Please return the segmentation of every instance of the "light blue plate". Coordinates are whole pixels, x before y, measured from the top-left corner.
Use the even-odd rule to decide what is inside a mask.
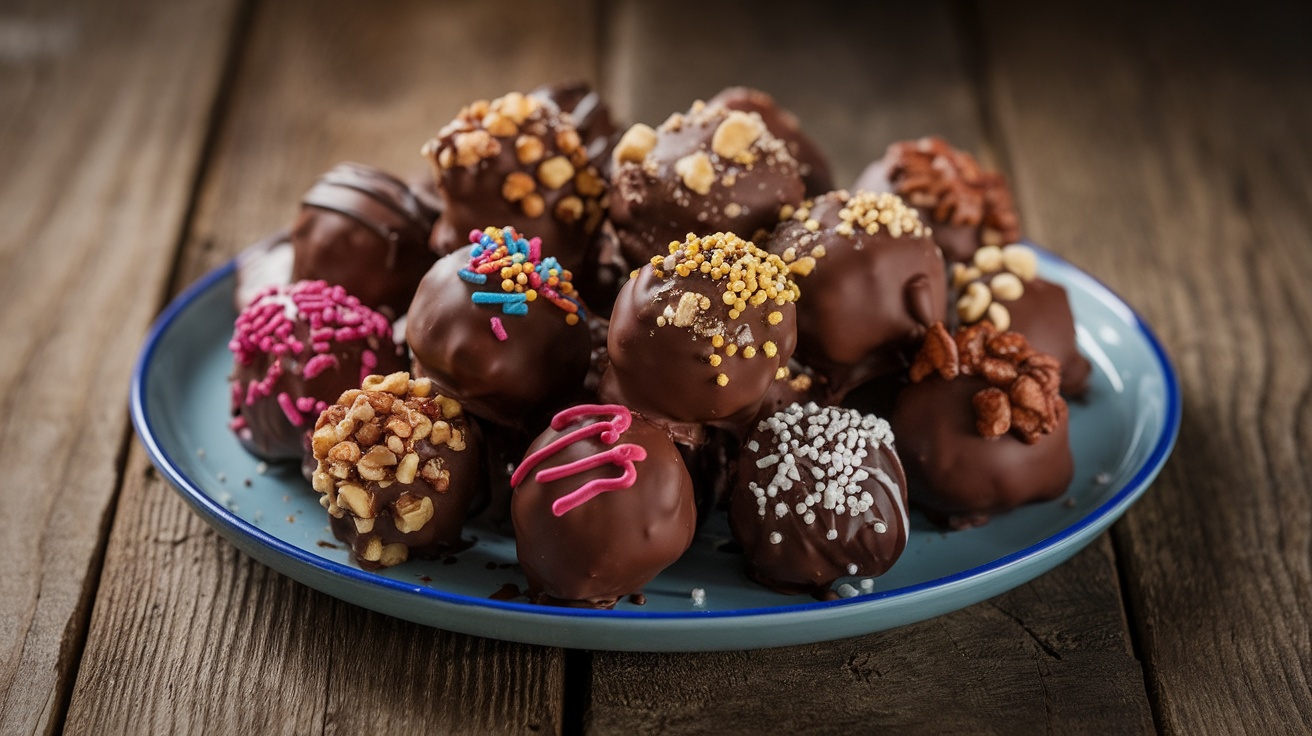
[[[239,549],[283,574],[332,596],[401,618],[460,632],[550,646],[623,650],[682,651],[760,648],[843,638],[912,623],[971,605],[1027,582],[1071,557],[1124,513],[1157,475],[1173,446],[1180,424],[1181,401],[1175,372],[1155,335],[1123,301],[1093,278],[1055,256],[1041,251],[1041,275],[1068,288],[1077,322],[1079,345],[1095,366],[1089,399],[1071,406],[1071,438],[1076,460],[1075,480],[1063,498],[1004,514],[982,528],[944,534],[914,514],[907,552],[888,574],[874,580],[871,593],[825,602],[776,594],[747,580],[739,555],[718,550],[729,538],[724,514],[717,514],[699,534],[688,554],[645,588],[646,605],[623,602],[612,611],[555,608],[489,598],[506,584],[525,585],[517,568],[513,539],[473,524],[465,532],[479,541],[452,563],[414,560],[382,573],[365,572],[351,564],[346,550],[333,539],[317,497],[295,468],[264,468],[241,448],[227,429],[229,353],[226,346],[235,316],[230,301],[234,278],[232,263],[209,274],[172,302],[153,327],[134,373],[131,400],[134,425],[151,458],[195,511]],[[704,604],[694,606],[693,589],[704,590]]]

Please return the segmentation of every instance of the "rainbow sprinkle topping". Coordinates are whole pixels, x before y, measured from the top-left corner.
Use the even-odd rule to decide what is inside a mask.
[[[459,277],[470,284],[487,285],[490,279],[500,278],[500,291],[475,291],[471,297],[473,303],[481,305],[499,305],[503,314],[521,316],[528,314],[528,304],[541,298],[551,303],[564,312],[567,324],[575,325],[586,315],[574,289],[571,272],[561,266],[556,258],[541,256],[541,238],[524,239],[513,227],[501,228],[492,227],[471,231],[470,240],[474,245],[467,266],[459,271]],[[498,319],[492,325],[499,339],[504,340],[496,326],[500,324]]]

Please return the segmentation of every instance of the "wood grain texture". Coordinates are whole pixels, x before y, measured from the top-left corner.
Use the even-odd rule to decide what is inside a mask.
[[[1119,289],[1161,333],[1179,369],[1185,397],[1184,424],[1175,454],[1159,482],[1115,530],[1160,727],[1167,733],[1306,733],[1312,730],[1312,431],[1312,296],[1312,147],[1312,54],[1307,43],[1312,14],[1306,3],[1269,3],[1238,9],[1205,4],[1160,8],[1100,3],[1054,12],[1054,6],[1028,3],[993,6],[981,13],[1000,127],[1011,148],[1020,197],[1034,232]]]
[[[5,570],[0,577],[0,725],[7,732],[50,732],[58,728],[86,626],[125,441],[130,361],[164,290],[204,144],[211,109],[219,84],[235,3],[217,0],[181,4],[145,0],[108,5],[95,2],[6,3],[0,10],[0,282],[0,467],[6,468],[0,501],[6,532],[0,538]]]
[[[599,733],[737,733],[802,731],[928,733],[1145,733],[1154,730],[1140,664],[1132,654],[1111,544],[1105,535],[1066,565],[1017,590],[952,615],[889,632],[829,643],[753,652],[660,655],[598,652],[593,655],[588,727]],[[620,110],[651,124],[730,83],[758,84],[794,110],[831,156],[840,182],[849,181],[892,140],[939,132],[963,146],[992,152],[983,124],[970,42],[946,5],[829,6],[801,15],[779,4],[751,12],[739,6],[667,3],[657,6],[634,2],[613,10],[607,85]],[[678,39],[680,54],[669,54],[670,39]]]
[[[462,732],[558,732],[562,726],[562,652],[454,634],[382,617],[309,590],[246,558],[208,529],[158,477],[134,443],[67,726],[71,732],[407,733]],[[340,160],[361,160],[405,175],[422,169],[419,146],[470,100],[565,77],[592,77],[595,9],[586,1],[555,8],[521,8],[515,3],[393,3],[384,12],[370,3],[270,3],[258,8],[184,248],[177,284],[184,285],[262,235],[291,221],[302,193],[321,172]],[[471,30],[496,28],[497,34],[473,34]]]

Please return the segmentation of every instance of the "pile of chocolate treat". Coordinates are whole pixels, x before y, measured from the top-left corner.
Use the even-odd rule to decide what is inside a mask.
[[[1022,244],[1006,181],[937,137],[896,142],[848,189],[836,189],[827,162],[791,114],[762,92],[735,87],[652,126],[618,127],[594,90],[572,83],[470,103],[421,150],[433,173],[406,182],[368,166],[341,163],[311,186],[290,229],[249,248],[239,259],[231,427],[248,450],[264,460],[300,462],[338,537],[367,570],[458,552],[468,519],[511,528],[532,598],[546,604],[606,607],[639,590],[687,550],[701,521],[726,512],[750,578],[777,591],[826,596],[839,578],[877,576],[894,564],[908,542],[908,502],[946,528],[972,527],[1014,507],[1064,494],[1073,474],[1065,399],[1084,393],[1090,367],[1077,351],[1066,292],[1039,277],[1036,253]]]

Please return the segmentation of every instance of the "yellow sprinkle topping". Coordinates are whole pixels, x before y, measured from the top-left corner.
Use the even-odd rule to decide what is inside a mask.
[[[767,317],[767,321],[772,325],[778,325],[783,319],[782,312],[778,311],[771,311]]]
[[[722,360],[721,356],[713,353],[709,358],[709,362],[712,367],[717,367],[721,364]]]
[[[716,383],[722,387],[726,386],[729,381],[728,375],[721,373],[716,376]]]
[[[683,243],[672,242],[669,247],[669,256],[654,256],[651,260],[653,267],[669,268],[672,261],[674,272],[685,279],[693,273],[704,274],[724,284],[722,301],[741,313],[748,303],[759,305],[768,299],[795,301],[800,292],[790,277],[789,269],[782,259],[731,233],[716,233],[702,237],[689,234]]]
[[[742,351],[742,357],[746,359],[750,359],[754,357],[756,353],[756,347],[749,345],[744,347]]]
[[[723,347],[725,342],[723,336],[718,334],[711,337],[711,342],[712,346],[716,348]]]
[[[771,341],[767,341],[762,345],[762,349],[766,356],[772,358],[776,356],[777,352],[777,347],[775,343]]]

